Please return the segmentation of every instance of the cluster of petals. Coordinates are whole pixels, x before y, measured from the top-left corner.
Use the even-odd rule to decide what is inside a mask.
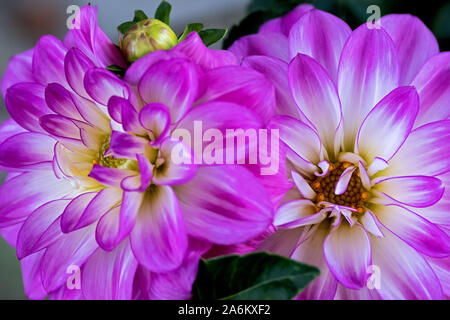
[[[275,214],[276,231],[262,243],[259,249],[275,252],[318,267],[323,273],[298,297],[304,299],[440,299],[450,296],[450,215],[450,90],[450,52],[440,52],[436,38],[418,18],[407,14],[383,16],[377,24],[364,24],[352,31],[343,20],[307,5],[301,5],[285,16],[265,23],[257,34],[244,37],[236,41],[230,49],[240,60],[242,65],[263,73],[274,84],[276,92],[276,116],[269,121],[268,127],[278,128],[286,151],[287,173],[292,188],[285,194]],[[349,205],[354,199],[360,202],[358,206]]]
[[[39,300],[48,296],[54,299],[188,299],[200,257],[214,246],[227,246],[245,242],[259,235],[272,224],[274,207],[263,185],[251,169],[241,165],[208,165],[171,161],[172,148],[190,148],[170,134],[180,128],[192,132],[194,121],[201,121],[204,129],[261,128],[272,118],[275,107],[275,88],[263,75],[248,67],[242,67],[231,52],[207,49],[196,32],[169,51],[159,51],[146,55],[128,67],[120,52],[97,25],[97,7],[87,6],[80,10],[80,27],[70,30],[62,42],[51,35],[42,37],[33,49],[14,57],[10,62],[2,81],[1,89],[11,118],[0,127],[0,169],[9,172],[6,181],[0,188],[0,233],[15,247],[22,266],[25,290],[28,297]],[[112,64],[128,69],[122,79],[106,69]],[[81,283],[77,284],[68,279],[78,269]],[[191,149],[182,154],[191,155]]]

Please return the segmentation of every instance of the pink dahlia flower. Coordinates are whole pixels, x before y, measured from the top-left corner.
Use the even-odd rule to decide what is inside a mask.
[[[420,20],[410,15],[388,15],[381,19],[379,28],[370,28],[365,24],[353,31],[341,19],[307,5],[299,7],[287,16],[265,23],[258,34],[239,39],[230,49],[243,60],[242,64],[264,73],[275,84],[278,115],[271,120],[269,127],[278,128],[287,151],[288,167],[287,173],[293,187],[285,196],[276,213],[275,222],[278,230],[265,240],[259,249],[273,251],[319,267],[323,273],[298,297],[306,299],[439,299],[450,296],[450,222],[448,213],[450,200],[450,113],[450,52],[439,53],[436,39]]]
[[[69,31],[64,43],[49,35],[40,39],[35,49],[12,58],[2,83],[7,109],[12,118],[0,127],[0,168],[8,172],[8,178],[0,189],[0,226],[3,236],[14,246],[21,261],[26,294],[35,300],[49,296],[55,299],[189,299],[200,256],[214,244],[229,245],[244,242],[260,234],[273,222],[273,207],[263,188],[253,174],[242,165],[209,166],[174,163],[170,157],[172,148],[186,146],[170,136],[173,130],[180,128],[193,131],[193,121],[201,121],[205,128],[259,128],[271,118],[275,103],[273,85],[253,69],[237,66],[237,60],[231,53],[206,49],[196,32],[170,51],[158,51],[135,62],[128,70],[123,81],[103,67],[113,64],[125,66],[120,53],[97,26],[95,7],[87,6],[80,11],[80,28]]]

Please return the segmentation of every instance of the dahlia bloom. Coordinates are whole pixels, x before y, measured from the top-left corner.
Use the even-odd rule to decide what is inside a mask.
[[[187,148],[180,141],[171,137],[172,131],[178,128],[193,130],[193,121],[201,121],[204,127],[219,128],[259,128],[269,119],[274,108],[274,88],[263,76],[251,69],[237,66],[237,60],[231,53],[207,49],[197,34],[193,33],[170,51],[157,51],[135,62],[128,70],[123,80],[104,68],[113,64],[126,67],[123,57],[96,24],[96,7],[86,6],[80,10],[80,28],[70,30],[63,42],[51,36],[41,38],[35,48],[12,59],[2,81],[2,90],[11,118],[0,127],[0,168],[8,172],[7,180],[0,188],[0,226],[2,235],[14,246],[21,261],[26,294],[35,300],[48,296],[54,299],[188,299],[200,256],[214,244],[229,245],[246,241],[262,233],[273,221],[273,207],[264,189],[254,175],[242,165],[212,166],[174,163],[170,157],[173,147]],[[74,270],[79,272],[80,283],[71,277]],[[252,99],[247,99],[246,92],[253,92]],[[234,79],[235,74],[243,75],[240,79]]]
[[[438,299],[450,296],[450,228],[449,211],[450,192],[450,102],[450,52],[439,53],[436,39],[420,20],[410,15],[389,15],[382,18],[378,28],[370,28],[365,24],[353,31],[341,19],[307,5],[299,7],[286,16],[266,23],[257,34],[240,39],[229,49],[242,59],[242,65],[250,66],[266,75],[276,85],[277,115],[271,121],[268,127],[278,128],[287,151],[288,169],[287,174],[292,184],[276,213],[275,223],[277,230],[262,243],[259,249],[272,251],[317,266],[323,273],[298,297],[304,299]]]

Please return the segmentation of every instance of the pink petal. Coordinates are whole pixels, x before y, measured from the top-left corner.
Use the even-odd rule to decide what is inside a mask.
[[[335,191],[334,191],[336,195],[340,195],[344,194],[347,189],[349,183],[354,171],[355,171],[357,167],[351,166],[344,170],[335,186]]]
[[[83,97],[88,98],[89,96],[84,86],[83,82],[86,72],[90,69],[95,67],[94,63],[80,50],[77,48],[73,48],[68,51],[64,61],[64,66],[65,74],[67,81],[72,89],[78,94]]]
[[[170,51],[173,52],[179,52],[184,54],[190,58],[193,62],[201,66],[204,70],[208,70],[224,66],[231,65],[238,65],[238,62],[236,58],[231,52],[223,50],[215,50],[207,48],[199,36],[197,32],[191,32],[186,38],[185,40],[181,42]]]
[[[381,223],[393,233],[403,240],[418,251],[432,257],[447,257],[450,253],[450,237],[436,225],[426,220],[415,213],[399,205],[390,205],[377,208],[376,213]]]
[[[426,176],[404,176],[400,177],[388,178],[383,180],[376,184],[376,188],[384,193],[389,197],[405,205],[416,207],[427,207],[431,206],[437,202],[442,198],[444,191],[444,184],[438,178]]]
[[[44,99],[45,86],[35,83],[18,83],[8,89],[5,99],[6,109],[11,116],[19,125],[28,130],[34,132],[46,132],[39,126],[39,117],[44,115],[53,113],[48,107]]]
[[[324,256],[331,271],[338,281],[347,287],[353,289],[360,289],[365,286],[368,278],[367,269],[372,263],[371,250],[371,243],[368,234],[364,229],[357,225],[351,227],[347,224],[341,224],[338,228],[334,229],[326,238],[324,244]]]
[[[44,253],[44,251],[40,251],[25,258],[21,260],[22,275],[23,279],[25,293],[29,299],[35,300],[39,300],[43,299],[48,295],[42,284],[41,276],[40,271],[40,263]]]
[[[74,230],[79,222],[85,210],[91,202],[98,194],[97,192],[88,192],[80,195],[72,200],[67,206],[63,212],[61,216],[61,229],[63,233],[68,233]]]
[[[70,200],[57,200],[46,203],[32,212],[23,225],[19,232],[17,240],[17,255],[19,259],[23,258],[44,248],[57,239],[57,237],[49,237],[44,235],[54,222],[63,212],[65,208],[68,204]]]
[[[324,146],[328,152],[334,153],[335,133],[341,120],[341,106],[335,85],[321,65],[313,59],[303,54],[299,54],[289,63],[289,81],[292,94],[299,108],[306,118],[310,120],[317,130]]]
[[[274,225],[279,227],[285,224],[305,217],[311,215],[315,213],[316,209],[313,203],[309,200],[303,199],[298,200],[294,200],[286,203],[279,207],[275,215]]]
[[[0,166],[13,168],[12,170],[18,169],[37,170],[49,170],[51,166],[53,150],[56,141],[47,135],[37,133],[27,132],[15,135],[7,139],[2,143],[0,145]]]
[[[297,23],[291,29],[289,36],[290,57],[293,58],[299,53],[307,55],[313,58],[323,66],[327,71],[331,79],[336,83],[338,64],[342,49],[346,40],[351,33],[350,27],[343,21],[335,16],[319,10],[310,10],[301,16]]]
[[[147,158],[143,156],[138,154],[136,157],[138,162],[139,170],[140,175],[128,177],[123,180],[121,184],[122,189],[129,191],[133,191],[144,192],[148,188],[153,177],[153,166]]]
[[[431,57],[439,53],[439,48],[437,40],[432,33],[420,19],[414,16],[407,14],[391,14],[382,17],[380,21],[381,26],[386,30],[394,42],[398,54],[400,65],[400,72],[399,85],[406,85],[410,84],[412,80],[425,62]]]
[[[273,85],[261,74],[251,69],[241,67],[232,66],[214,69],[206,73],[203,81],[208,84],[205,94],[200,99],[200,103],[208,101],[221,101],[232,102],[247,107],[260,117],[263,122],[267,122],[273,115],[275,107],[275,91]]]
[[[160,142],[162,138],[166,136],[170,128],[171,121],[169,109],[165,105],[155,103],[146,105],[140,112],[138,116],[138,119],[141,126],[150,132],[154,139],[152,142],[155,144]]]
[[[289,61],[289,45],[288,38],[282,34],[278,33],[261,33],[242,37],[235,42],[227,49],[232,52],[240,61],[249,56],[266,56],[276,58],[285,61]]]
[[[161,103],[167,106],[170,110],[172,122],[175,123],[185,114],[197,97],[199,86],[199,72],[196,66],[188,61],[183,59],[172,59],[170,60],[157,62],[148,69],[139,82],[139,92],[143,100],[147,103]]]
[[[85,75],[84,80],[84,86],[87,92],[91,98],[102,105],[107,106],[109,100],[112,96],[116,96],[123,97],[127,99],[129,98],[130,92],[127,84],[120,79],[115,75],[109,71],[105,69],[97,68],[93,68],[88,70]]]
[[[95,251],[98,247],[94,237],[95,233],[94,231],[95,225],[90,226],[64,235],[57,241],[47,248],[41,262],[41,272],[43,287],[49,292],[57,289],[61,286],[66,284],[70,274],[67,273],[68,268],[72,266],[76,266],[80,268],[84,263]]]
[[[388,93],[398,86],[399,72],[399,65],[395,46],[392,40],[386,32],[382,29],[369,29],[365,23],[351,34],[343,48],[338,70],[338,86],[339,96],[341,100],[345,126],[345,146],[346,150],[352,150],[357,133],[363,120],[374,106]]]
[[[301,195],[305,198],[311,200],[315,199],[316,195],[316,194],[309,184],[300,174],[293,170],[291,170],[291,174],[295,184]]]
[[[73,192],[73,187],[69,181],[57,179],[54,175],[52,171],[47,172],[26,172],[7,181],[0,188],[0,228],[25,220],[32,212],[42,205],[53,200],[62,198]]]
[[[127,133],[117,131],[113,131],[111,135],[110,151],[115,157],[122,158],[135,159],[137,154],[144,154],[148,145],[148,141],[144,138],[140,137]]]
[[[64,63],[64,58],[67,52],[67,49],[61,41],[53,36],[47,35],[40,38],[34,50],[33,55],[32,69],[34,77],[38,82],[44,85],[55,82],[67,87],[69,87],[65,78]]]
[[[448,144],[450,137],[450,120],[444,120],[431,123],[418,128],[412,131],[408,138],[392,160],[389,163],[389,167],[382,173],[392,176],[399,176],[418,175],[435,176],[450,171],[450,148],[448,148]]]
[[[377,157],[384,159],[388,161],[392,158],[406,140],[412,129],[417,114],[419,109],[419,98],[414,87],[401,87],[394,90],[381,100],[369,113],[362,124],[357,137],[355,149],[369,164]]]
[[[384,238],[371,237],[373,260],[373,264],[379,267],[380,273],[380,286],[377,290],[379,295],[384,299],[393,300],[410,300],[414,299],[418,300],[429,299],[443,299],[442,290],[439,282],[431,267],[417,251],[388,231],[384,230]]]
[[[114,207],[101,218],[96,229],[96,239],[101,248],[107,251],[111,251],[126,237],[130,234],[136,222],[136,218],[140,209],[144,196],[141,192],[124,192],[123,196],[122,205]]]
[[[152,181],[158,185],[175,185],[184,183],[193,178],[197,170],[197,167],[194,163],[191,149],[182,142],[178,140],[169,137],[161,143],[160,156],[165,161],[162,165],[156,169]],[[177,159],[181,162],[174,161],[173,152],[177,151],[182,154],[185,158]]]
[[[275,110],[275,115],[287,115],[301,120],[298,108],[290,92],[289,84],[287,75],[288,71],[288,65],[286,62],[276,58],[264,56],[251,56],[243,59],[242,65],[249,67],[263,74],[271,81],[274,86],[275,90],[276,105]]]
[[[89,174],[90,177],[95,179],[99,182],[106,186],[116,187],[120,187],[122,180],[130,176],[136,175],[134,171],[125,169],[113,168],[104,167],[100,165],[94,165],[92,170]]]
[[[81,286],[86,299],[93,300],[132,300],[132,295],[133,283],[135,274],[138,264],[131,249],[128,239],[126,239],[112,251],[108,252],[98,249],[89,259],[84,266]]]
[[[443,52],[429,59],[423,66],[412,82],[412,83],[417,89],[420,99],[420,110],[415,125],[417,127],[435,121],[446,119],[450,116],[450,111],[448,107],[450,100],[450,52]]]
[[[75,123],[75,122],[68,118],[58,115],[50,114],[52,115],[45,115],[40,118],[40,123],[42,128],[55,137],[60,138],[72,140],[81,140],[81,134],[80,129]]]
[[[83,120],[75,105],[70,92],[61,85],[56,83],[51,83],[46,87],[45,92],[45,100],[49,108],[55,113],[62,116],[73,119],[79,120]]]
[[[180,266],[187,248],[188,243],[184,220],[180,206],[174,192],[170,187],[162,186],[158,186],[148,192],[143,200],[137,219],[136,224],[130,236],[132,249],[137,260],[148,269],[155,272],[163,272],[173,270]]]
[[[289,36],[291,30],[296,23],[301,19],[303,15],[307,13],[311,10],[314,9],[314,6],[310,4],[300,4],[294,9],[288,13],[283,17],[282,18],[280,25],[281,29],[281,31],[284,35]]]
[[[234,166],[227,165],[223,166],[200,167],[195,177],[187,183],[174,187],[185,217],[189,234],[196,237],[220,244],[232,244],[244,242],[260,234],[272,223],[273,215],[273,209],[269,198],[265,195],[265,191],[252,174],[241,166]]]
[[[1,92],[4,98],[6,95],[7,89],[17,83],[24,82],[34,82],[35,80],[32,71],[32,59],[34,48],[27,51],[16,55],[12,57],[9,61],[1,82]]]

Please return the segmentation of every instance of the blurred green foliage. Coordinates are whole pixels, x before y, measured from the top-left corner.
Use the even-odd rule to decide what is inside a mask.
[[[333,14],[341,18],[347,22],[352,29],[354,29],[366,21],[369,16],[366,12],[368,5],[377,5],[380,7],[382,16],[392,13],[408,13],[419,17],[431,30],[438,39],[441,51],[450,51],[450,0],[418,1],[396,0],[311,0],[307,1],[301,0],[253,0],[248,7],[248,11],[249,15],[238,24],[231,29],[227,38],[224,42],[224,48],[228,48],[235,40],[245,35],[256,33],[261,25],[266,21],[284,15],[301,3],[311,3],[315,7]]]

